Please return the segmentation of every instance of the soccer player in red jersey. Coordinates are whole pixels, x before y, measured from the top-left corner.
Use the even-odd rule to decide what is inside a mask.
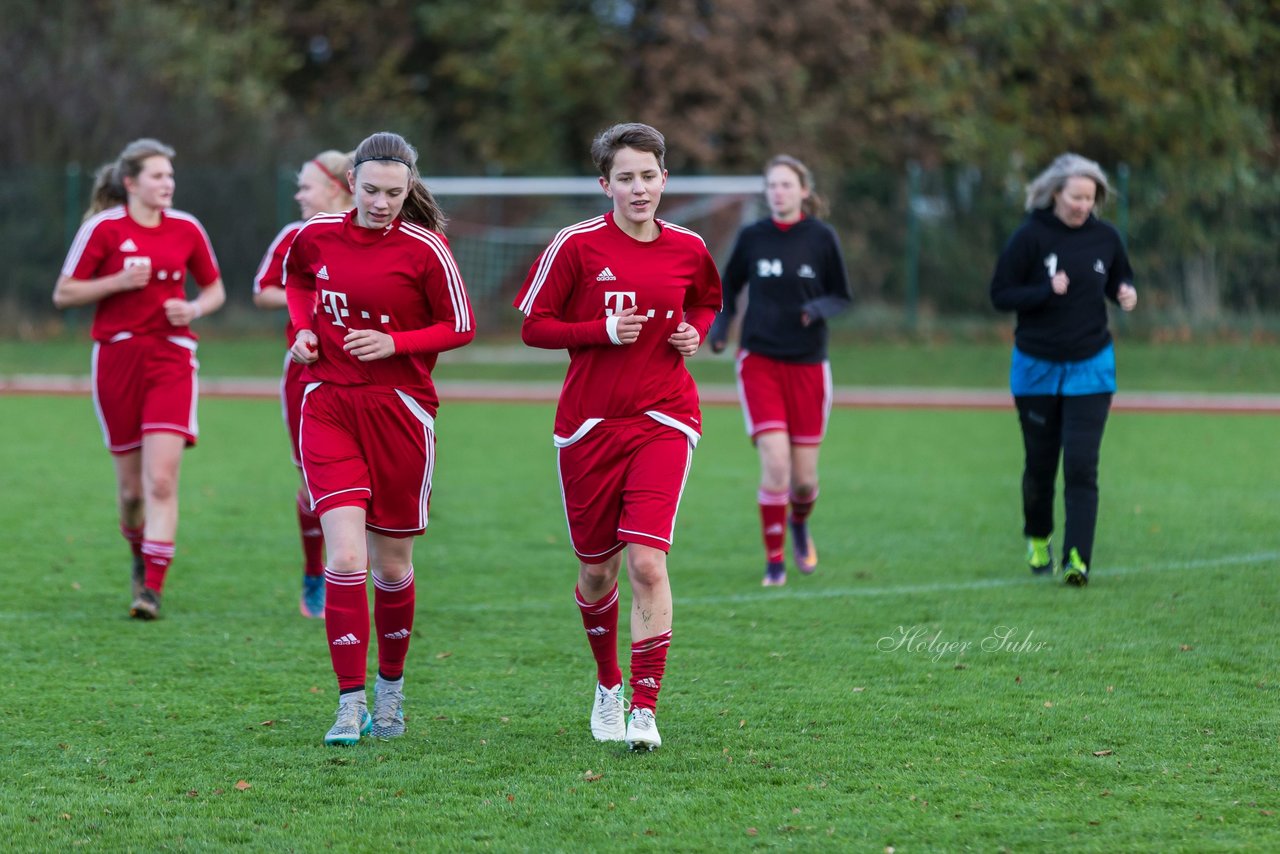
[[[562,229],[530,270],[514,304],[526,314],[521,335],[528,346],[569,350],[570,362],[555,418],[554,441],[571,542],[580,565],[575,594],[598,671],[590,727],[597,741],[625,741],[632,750],[651,750],[661,745],[654,715],[671,636],[672,600],[667,567],[677,510],[701,428],[698,392],[683,360],[695,354],[721,304],[721,287],[715,264],[699,235],[655,217],[667,179],[664,136],[648,125],[629,123],[612,126],[595,138],[591,152],[613,211]],[[617,652],[618,579],[624,546],[633,598],[631,617],[631,717],[624,722],[622,681]]]
[[[348,180],[355,193],[355,208],[347,213],[317,213],[296,235],[285,259],[286,294],[295,337],[290,353],[304,367],[300,443],[304,483],[312,509],[320,518],[327,555],[325,620],[328,643],[340,694],[336,721],[323,740],[329,745],[351,745],[368,732],[383,739],[404,735],[403,676],[415,609],[412,540],[426,529],[435,451],[434,421],[439,401],[430,375],[440,352],[466,345],[474,338],[474,319],[466,289],[442,232],[445,218],[417,172],[417,152],[400,135],[383,132],[368,137],[357,147]],[[366,587],[368,569],[372,570],[374,585],[373,623],[377,633],[378,670],[372,719],[368,713],[365,689],[370,618]]]
[[[287,299],[284,287],[284,259],[294,237],[306,221],[320,212],[338,212],[350,210],[353,201],[347,178],[353,155],[328,149],[303,165],[297,177],[298,190],[294,197],[300,208],[302,219],[285,226],[271,243],[254,278],[254,303],[259,309],[287,309]],[[304,557],[303,582],[299,607],[303,616],[323,619],[325,590],[322,529],[303,487],[296,496],[296,510]],[[292,461],[301,474],[301,461],[298,448],[301,405],[305,384],[301,378],[303,366],[286,353],[281,384],[281,397],[284,420],[290,436]],[[286,324],[286,340],[291,345],[296,337],[292,322]]]
[[[98,170],[89,211],[69,251],[52,296],[58,309],[94,304],[92,370],[93,398],[105,441],[115,463],[120,529],[133,551],[131,616],[144,620],[157,618],[163,584],[173,557],[178,520],[178,480],[183,450],[197,441],[197,343],[189,324],[223,306],[225,293],[213,249],[205,230],[192,215],[172,209],[174,189],[173,149],[153,139],[138,139],[128,144],[117,159]],[[185,281],[190,272],[200,289],[195,300],[186,300]]]
[[[724,272],[725,306],[709,333],[713,352],[724,350],[739,296],[746,288],[748,300],[741,331],[741,347],[737,359],[738,386],[749,436],[756,446],[762,469],[757,497],[766,556],[763,586],[785,585],[784,544],[788,523],[793,537],[793,554],[797,567],[807,575],[817,568],[817,553],[807,524],[818,496],[818,459],[832,400],[832,382],[827,353],[827,320],[850,306],[851,294],[842,254],[834,231],[816,216],[822,202],[814,192],[811,171],[798,159],[782,154],[770,160],[765,170],[766,196],[771,216],[741,229]]]

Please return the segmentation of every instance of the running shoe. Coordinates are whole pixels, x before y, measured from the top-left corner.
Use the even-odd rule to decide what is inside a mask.
[[[1082,587],[1088,585],[1089,575],[1088,567],[1079,554],[1078,550],[1073,547],[1070,551],[1066,564],[1063,568],[1064,581],[1067,585]]]
[[[325,576],[314,576],[304,575],[302,592],[299,604],[301,614],[305,617],[320,619],[324,619],[325,597]]]
[[[340,702],[337,709],[335,723],[324,737],[324,744],[332,746],[349,746],[357,744],[361,736],[369,733],[372,727],[372,719],[368,712],[366,703],[362,701]]]
[[[625,740],[627,731],[625,720],[625,707],[627,703],[623,694],[623,687],[621,683],[612,688],[607,688],[598,682],[591,713],[590,726],[593,737],[598,741],[604,742]]]
[[[762,586],[768,587],[785,585],[786,579],[785,563],[782,561],[768,561],[762,581]]]
[[[633,751],[651,751],[660,747],[662,742],[656,724],[654,712],[647,708],[637,708],[632,712],[627,724],[625,738],[628,748]]]
[[[793,554],[797,568],[804,574],[810,574],[814,572],[818,563],[818,555],[813,541],[808,531],[807,522],[798,522],[791,518],[789,523],[792,539]]]
[[[1035,575],[1052,575],[1055,570],[1050,542],[1050,538],[1029,537],[1027,541],[1027,548],[1026,557],[1029,569]]]
[[[375,683],[371,733],[375,738],[384,739],[396,738],[405,735],[405,725],[403,711],[403,680],[399,680],[395,683],[386,682],[379,677]]]
[[[160,594],[156,591],[144,587],[141,592],[134,600],[130,609],[130,616],[136,619],[147,621],[157,619],[160,603]]]

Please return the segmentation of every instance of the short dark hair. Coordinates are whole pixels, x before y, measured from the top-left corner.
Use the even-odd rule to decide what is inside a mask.
[[[665,170],[665,138],[661,133],[651,126],[641,123],[622,123],[614,125],[598,134],[593,141],[591,148],[592,159],[603,177],[609,180],[616,152],[623,148],[631,148],[640,151],[652,153],[656,158],[659,169]]]

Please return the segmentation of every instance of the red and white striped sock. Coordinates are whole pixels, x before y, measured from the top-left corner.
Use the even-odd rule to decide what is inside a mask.
[[[411,566],[406,576],[395,582],[384,581],[375,572],[374,577],[374,621],[378,636],[378,673],[386,680],[397,680],[402,677],[412,633],[416,600],[413,570]]]
[[[665,670],[665,666],[672,633],[669,630],[661,634],[633,643],[631,647],[631,676],[630,683],[632,690],[631,704],[633,708],[647,708],[655,712],[658,695]]]
[[[310,503],[303,490],[298,491],[296,504],[297,516],[304,558],[304,574],[308,576],[323,576],[325,569],[323,559],[323,532],[319,518],[310,508]]]
[[[175,544],[171,542],[156,541],[144,539],[140,550],[145,563],[145,587],[158,593],[162,592],[167,573],[175,554]]]
[[[131,551],[134,557],[142,557],[143,530],[143,526],[134,527],[130,527],[121,521],[120,530],[122,535],[130,545]]]
[[[325,626],[332,663],[340,692],[363,688],[367,671],[367,652],[370,630],[370,619],[366,587],[367,570],[348,573],[341,573],[325,568],[326,588]]]
[[[777,492],[759,488],[758,499],[764,545],[767,562],[778,562],[784,560],[784,548],[789,494],[785,491]]]
[[[618,587],[616,583],[608,594],[592,604],[584,600],[580,591],[575,586],[575,599],[580,611],[589,643],[597,665],[598,682],[609,689],[621,684],[622,678],[618,660],[617,642],[618,606]]]

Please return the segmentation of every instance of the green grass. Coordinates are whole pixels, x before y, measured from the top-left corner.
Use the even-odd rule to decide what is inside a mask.
[[[1243,342],[1219,343],[1156,344],[1121,339],[1117,345],[1120,385],[1126,391],[1273,392],[1280,388],[1280,347]],[[904,343],[842,341],[831,349],[832,372],[838,386],[915,386],[973,388],[1006,388],[1010,346],[1002,343]],[[564,377],[565,354],[527,350],[517,341],[482,339],[481,344],[441,356],[451,379],[522,381],[560,381]],[[201,341],[200,358],[204,377],[278,377],[284,353],[283,337],[258,335],[232,338],[207,336]],[[88,374],[89,346],[87,335],[82,338],[64,337],[38,341],[0,340],[0,374]],[[698,382],[726,384],[734,382],[732,352],[714,356],[705,350],[689,363]]]
[[[291,502],[295,482],[276,405],[269,401],[204,401],[201,444],[184,461],[179,549],[158,623],[127,619],[127,553],[114,525],[111,468],[87,398],[5,397],[1,572],[9,590],[0,618],[7,702],[0,765],[0,830],[12,850],[505,850],[745,850],[770,847],[817,851],[1274,850],[1280,846],[1280,690],[1275,528],[1280,476],[1274,416],[1114,415],[1104,446],[1102,517],[1092,587],[1079,591],[1029,576],[1022,564],[1018,509],[1019,442],[1013,413],[836,411],[823,456],[823,494],[812,524],[823,556],[818,573],[765,591],[754,501],[756,466],[734,408],[709,408],[670,563],[676,600],[675,633],[659,712],[664,748],[643,757],[592,742],[585,726],[594,676],[572,595],[574,572],[555,480],[550,406],[444,404],[431,529],[417,544],[418,613],[407,673],[408,736],[342,750],[322,747],[336,698],[321,624],[297,616],[299,552]],[[1022,651],[981,647],[1006,630]]]

